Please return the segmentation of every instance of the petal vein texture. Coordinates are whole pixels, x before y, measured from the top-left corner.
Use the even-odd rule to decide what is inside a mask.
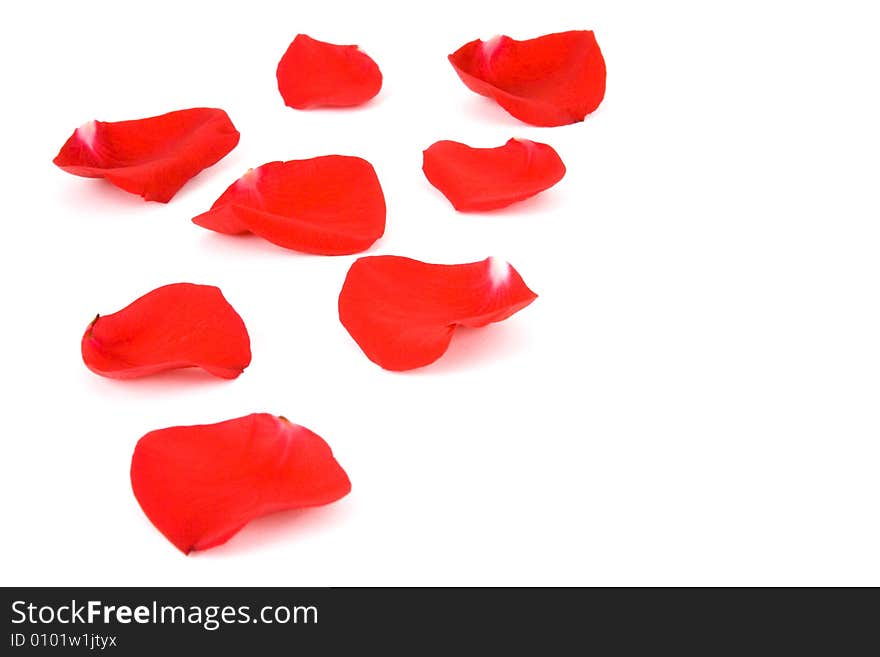
[[[477,212],[502,208],[535,195],[558,183],[565,174],[565,166],[556,151],[548,145],[521,139],[510,139],[505,145],[495,148],[474,148],[455,141],[439,141],[423,152],[423,172],[430,183],[446,196],[457,210],[463,212]]]
[[[387,255],[359,258],[350,268],[339,296],[338,306],[340,321],[368,358],[385,369],[399,371],[422,367],[435,361],[445,353],[457,326],[477,328],[506,319],[531,303],[538,296],[529,289],[512,265],[494,258],[472,263],[451,265],[426,263],[403,257]]]
[[[149,432],[138,441],[132,457],[130,475],[134,495],[147,517],[168,540],[184,553],[211,548],[226,542],[252,520],[276,511],[324,505],[339,499],[351,491],[350,481],[325,441],[313,432],[282,417],[260,413],[212,424],[172,427]]]
[[[382,188],[371,164],[358,157],[330,155],[310,159],[268,163],[249,171],[226,190],[207,212],[193,218],[193,222],[205,228],[230,235],[252,233],[285,248],[308,253],[327,255],[352,254],[366,249],[384,234],[386,209]]]
[[[324,107],[349,107],[363,104],[378,94],[382,85],[382,77],[379,66],[356,45],[337,45],[316,40],[304,34],[299,34],[290,45],[278,64],[276,75],[279,91],[286,105],[298,109],[306,109]]]
[[[54,163],[66,172],[79,176],[104,179],[125,191],[142,196],[147,201],[168,202],[187,181],[204,169],[219,161],[237,145],[240,135],[223,109],[193,108],[142,119],[114,122],[92,121],[75,130],[55,158]]]
[[[82,357],[88,368],[99,375],[119,379],[137,378],[172,369],[199,367],[220,378],[232,379],[238,377],[251,361],[250,339],[242,319],[227,301],[217,287],[187,283],[175,283],[155,289],[114,314],[96,317],[86,330],[81,342]]]
[[[605,94],[606,71],[604,59],[592,31],[568,31],[520,41],[504,36],[498,36],[488,41],[477,40],[467,43],[447,58],[466,86],[474,92],[494,100],[513,116],[529,124],[540,126],[559,126],[583,121],[586,115],[597,109]]]

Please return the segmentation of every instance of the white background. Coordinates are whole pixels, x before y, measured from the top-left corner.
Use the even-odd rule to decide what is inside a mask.
[[[0,579],[6,585],[529,585],[880,584],[880,416],[880,232],[878,206],[878,40],[868,3],[739,2],[725,10],[699,2],[543,2],[344,3],[333,2],[143,3],[15,3],[4,10],[0,48],[3,66],[3,403],[0,481],[3,509]],[[336,319],[337,293],[353,257],[317,257],[286,251],[255,238],[226,238],[190,224],[236,177],[262,162],[335,153],[360,155],[374,163],[388,200],[388,233],[369,251],[451,263],[499,256],[515,266],[540,299],[505,323],[457,335],[447,355],[431,367],[407,374],[385,372],[367,360]],[[323,435],[354,482],[350,496],[326,508],[279,514],[254,522],[223,547],[184,557],[150,525],[130,492],[128,469],[134,443],[149,429],[224,420],[256,411],[283,414]],[[232,383],[188,372],[129,382],[104,380],[80,362],[79,337],[96,313],[112,313],[156,286],[179,281],[216,284],[245,319],[252,338],[254,363]],[[193,106],[222,106],[243,134],[238,148],[193,180],[167,205],[148,203],[101,182],[68,176],[50,162],[72,130],[86,121],[137,118]],[[516,38],[594,28],[608,65],[608,91],[602,107],[582,124],[545,129],[522,124],[460,84],[445,56],[467,41],[503,32]],[[516,135],[555,146],[569,170],[558,187],[508,210],[461,216],[422,178],[421,150],[440,138],[493,147]],[[380,96],[359,110],[302,112],[284,107],[274,83],[276,62],[298,31],[329,42],[360,44],[378,63],[386,78]]]

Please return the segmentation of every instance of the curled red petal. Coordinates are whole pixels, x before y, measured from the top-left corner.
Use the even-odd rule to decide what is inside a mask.
[[[71,174],[93,178],[103,178],[121,189],[140,196],[149,201],[168,202],[187,181],[204,169],[218,162],[238,144],[240,135],[223,109],[193,108],[142,119],[114,122],[92,121],[75,130],[54,159],[56,165]]]
[[[306,109],[318,107],[348,107],[364,103],[378,94],[382,85],[382,75],[376,63],[356,45],[337,45],[316,40],[304,34],[299,34],[290,45],[278,64],[276,74],[279,90],[286,105],[298,109]]]
[[[146,433],[137,443],[132,458],[130,475],[134,495],[147,517],[166,538],[184,553],[210,548],[224,543],[253,519],[277,511],[328,504],[346,495],[351,489],[350,481],[325,441],[313,432],[282,417],[261,413],[213,424],[171,427]]]
[[[463,212],[491,210],[504,207],[535,195],[559,182],[565,174],[565,166],[556,151],[548,145],[521,139],[510,139],[504,146],[493,148],[474,148],[455,141],[438,141],[423,152],[423,171],[430,183],[444,194],[456,209]]]
[[[341,322],[369,359],[388,370],[409,370],[427,365],[438,359],[447,349],[457,326],[480,327],[506,319],[531,303],[538,296],[528,288],[514,268],[507,263],[493,258],[478,262],[452,265],[432,264],[397,256],[374,256],[360,258],[351,266],[340,293],[338,307]]]
[[[217,200],[209,211],[193,218],[193,222],[202,227],[226,234],[254,233],[277,245],[297,251],[327,255],[352,254],[366,249],[384,234],[386,209],[382,188],[371,164],[358,157],[330,155],[310,159],[268,163],[249,171],[226,190]]]
[[[506,36],[498,36],[488,41],[476,40],[466,44],[447,58],[466,86],[474,92],[493,99],[513,116],[527,123],[540,126],[557,126],[581,121],[598,107],[604,97],[606,74],[604,59],[592,31],[567,31],[522,41],[518,41]]]
[[[251,362],[250,340],[244,323],[217,287],[178,282],[155,289],[114,314],[96,317],[87,328],[81,342],[82,357],[88,368],[99,375],[119,379],[138,378],[166,370],[191,367],[199,367],[218,377],[232,379],[240,375]]]

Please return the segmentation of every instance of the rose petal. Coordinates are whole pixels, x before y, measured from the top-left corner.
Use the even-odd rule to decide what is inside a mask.
[[[251,357],[249,336],[242,320],[216,287],[186,283],[177,283],[155,289],[114,314],[96,317],[88,327],[81,342],[83,360],[89,369],[102,376],[119,379],[139,378],[165,370],[192,367],[199,367],[218,377],[230,379],[235,378],[249,365]]]
[[[382,75],[376,63],[356,45],[338,45],[319,41],[300,33],[290,45],[278,64],[276,75],[279,89],[286,105],[298,109],[306,109],[318,107],[347,107],[362,104],[377,95],[382,85]]]
[[[386,208],[382,189],[372,165],[359,157],[331,155],[311,159],[269,163],[249,171],[226,190],[207,212],[193,218],[193,222],[202,227],[226,234],[254,233],[279,246],[303,252],[327,255],[352,254],[366,249],[384,234]]]
[[[522,41],[518,41],[506,36],[499,36],[485,42],[476,40],[466,44],[448,57],[450,62],[466,86],[474,92],[493,99],[513,116],[527,123],[540,126],[557,126],[581,121],[598,107],[604,97],[606,72],[604,59],[592,31],[568,31]]]
[[[147,433],[137,443],[131,461],[131,482],[134,495],[147,517],[166,538],[184,553],[210,548],[224,543],[253,519],[276,511],[328,504],[346,495],[351,489],[349,478],[334,458],[328,444],[316,434],[281,417],[261,413],[207,425],[169,427]]]
[[[456,209],[463,212],[491,210],[504,207],[535,195],[559,182],[565,174],[565,166],[555,150],[548,145],[521,139],[510,139],[504,146],[493,148],[474,148],[455,141],[438,141],[423,152],[423,171],[430,183],[444,194]]]
[[[55,164],[69,173],[83,177],[104,178],[117,187],[140,196],[149,201],[168,202],[187,181],[204,169],[218,162],[236,146],[240,136],[225,112],[221,109],[196,108],[176,111],[149,118],[117,122],[92,121],[78,128],[63,146],[54,160]]]
[[[528,288],[514,268],[505,262],[492,258],[479,262],[451,265],[431,264],[396,256],[361,257],[351,266],[339,296],[339,316],[342,323],[369,359],[388,370],[408,370],[428,365],[436,360],[446,351],[457,326],[478,327],[504,320],[531,303],[538,296]]]

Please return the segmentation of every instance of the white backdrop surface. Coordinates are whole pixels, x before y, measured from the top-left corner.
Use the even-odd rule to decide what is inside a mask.
[[[739,3],[727,10],[698,2],[546,2],[308,3],[19,3],[5,10],[0,42],[4,73],[3,125],[4,237],[2,241],[4,430],[0,442],[0,483],[4,522],[0,579],[6,585],[385,585],[880,584],[880,413],[880,365],[877,39],[867,3]],[[404,255],[431,262],[469,262],[493,255],[510,261],[540,298],[505,323],[457,335],[447,355],[429,368],[404,374],[385,372],[365,358],[337,320],[337,294],[353,257],[319,257],[292,253],[255,238],[228,238],[190,223],[245,169],[270,161],[335,153],[359,155],[374,163],[388,201],[388,232],[368,253]],[[227,419],[257,411],[280,413],[324,436],[354,482],[351,495],[325,508],[277,514],[254,522],[223,547],[184,557],[151,526],[131,494],[128,472],[133,445],[149,429]],[[249,326],[255,358],[243,375],[232,383],[186,372],[127,382],[99,378],[82,365],[78,341],[94,314],[114,312],[152,288],[178,280],[218,285]],[[223,107],[243,135],[232,154],[194,179],[167,205],[144,202],[105,183],[68,176],[50,162],[72,130],[86,121],[137,118],[193,106]],[[608,65],[608,90],[602,107],[581,124],[548,129],[527,126],[463,87],[445,57],[465,42],[504,33],[519,39],[567,29],[594,29]],[[493,147],[516,135],[550,143],[569,169],[562,183],[531,201],[487,214],[458,214],[421,174],[421,150],[440,138]],[[357,43],[376,60],[385,75],[381,95],[360,109],[304,112],[284,107],[275,85],[276,62],[298,31],[335,43]]]

